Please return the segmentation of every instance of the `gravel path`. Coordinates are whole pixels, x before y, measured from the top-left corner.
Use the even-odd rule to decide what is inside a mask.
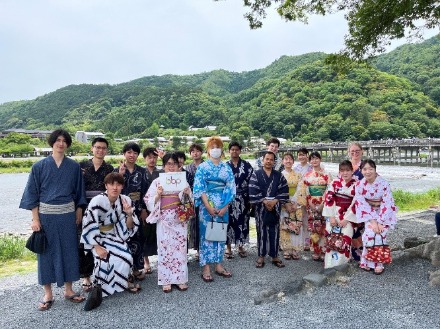
[[[0,279],[0,328],[86,328],[136,328],[140,327],[177,328],[276,328],[309,327],[315,329],[336,327],[355,328],[436,328],[439,324],[438,315],[439,287],[429,287],[428,282],[428,271],[437,270],[426,260],[416,260],[409,263],[391,264],[383,275],[377,276],[357,269],[344,280],[318,288],[296,292],[295,288],[304,276],[322,270],[322,263],[312,262],[308,254],[298,261],[287,261],[285,269],[277,269],[267,259],[265,268],[255,269],[256,249],[252,243],[249,256],[243,259],[237,256],[231,260],[224,260],[225,267],[234,273],[230,280],[214,275],[215,282],[208,284],[201,281],[199,265],[193,260],[189,262],[190,289],[186,292],[174,291],[165,295],[158,286],[156,272],[142,282],[143,291],[139,294],[120,293],[105,299],[100,308],[90,312],[82,312],[83,304],[73,304],[63,299],[62,289],[54,287],[55,303],[51,310],[40,313],[36,308],[38,299],[44,294],[37,284],[36,273]],[[410,236],[429,237],[434,234],[434,211],[426,211],[399,216],[398,228],[389,236],[393,248],[401,249],[404,238]],[[276,301],[259,305],[254,305],[254,297],[271,288],[281,291]]]

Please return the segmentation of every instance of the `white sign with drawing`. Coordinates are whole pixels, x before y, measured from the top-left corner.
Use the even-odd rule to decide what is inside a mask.
[[[187,186],[186,173],[187,172],[171,172],[167,173],[160,173],[159,176],[159,180],[160,184],[163,188],[164,192],[177,191],[181,191]]]

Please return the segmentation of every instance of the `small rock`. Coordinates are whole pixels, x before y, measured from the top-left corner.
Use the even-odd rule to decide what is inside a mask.
[[[407,249],[419,246],[420,245],[430,242],[430,240],[425,238],[415,237],[404,238],[404,248]]]
[[[304,281],[312,285],[312,286],[319,287],[323,286],[327,281],[328,280],[326,276],[321,274],[316,273],[312,273],[304,277],[303,278]]]

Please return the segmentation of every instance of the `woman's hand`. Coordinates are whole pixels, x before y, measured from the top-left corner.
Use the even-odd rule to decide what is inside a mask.
[[[230,205],[226,205],[226,206],[222,208],[218,211],[217,210],[217,214],[219,217],[223,217],[226,212],[227,210],[228,212],[229,206]]]
[[[183,193],[188,195],[189,196],[191,192],[190,188],[188,187],[186,187],[183,191]]]
[[[342,220],[341,222],[340,220],[339,226],[342,228],[346,227],[346,225],[347,225],[349,221],[347,220]]]
[[[33,231],[40,231],[41,229],[41,223],[39,219],[40,218],[35,218],[32,220],[31,227]]]
[[[127,216],[131,216],[133,213],[133,209],[131,205],[127,201],[123,199],[122,202],[123,207],[123,211],[125,212]]]
[[[370,220],[369,225],[370,225],[372,230],[373,230],[373,232],[377,234],[380,233],[378,228],[378,224],[376,220]]]
[[[378,232],[377,233],[381,234],[384,230],[384,225],[380,224],[378,224],[377,227]]]
[[[292,213],[295,209],[295,206],[291,203],[286,203],[285,206],[286,210],[288,213]]]
[[[106,249],[99,245],[95,245],[96,254],[97,254],[99,258],[104,259],[106,259],[108,254],[108,251]]]
[[[157,196],[161,197],[161,196],[163,193],[163,187],[159,185],[157,189]]]
[[[335,227],[339,225],[338,224],[335,217],[330,217],[330,223],[331,227]]]

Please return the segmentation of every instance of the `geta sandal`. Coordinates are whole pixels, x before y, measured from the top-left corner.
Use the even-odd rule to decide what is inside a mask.
[[[50,309],[54,303],[54,299],[47,301],[45,301],[43,300],[39,302],[38,310],[41,311],[45,311]]]

